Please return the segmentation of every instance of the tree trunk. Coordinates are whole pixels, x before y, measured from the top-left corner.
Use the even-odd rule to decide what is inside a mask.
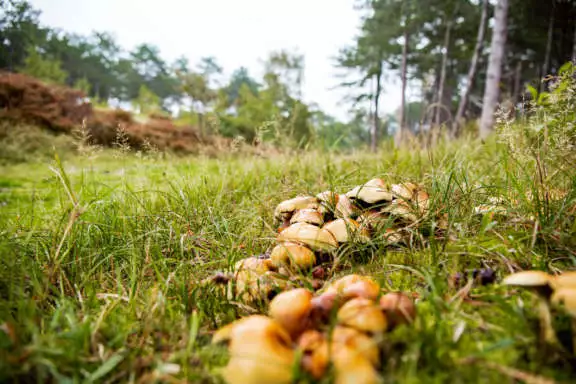
[[[522,62],[520,59],[517,63],[515,70],[513,94],[512,99],[514,107],[515,107],[518,102],[520,98],[520,95],[522,91],[521,89],[522,83],[521,85],[522,73]]]
[[[399,135],[398,144],[402,143],[406,135],[405,118],[406,98],[407,76],[407,61],[409,38],[408,29],[409,28],[405,27],[404,32],[404,41],[402,54],[401,75],[401,86],[402,90],[401,93],[401,97],[399,129]]]
[[[546,48],[543,66],[542,65],[541,71],[540,80],[548,75],[550,64],[550,60],[553,37],[555,17],[555,2],[556,1],[552,0],[551,14],[547,34],[547,39]],[[538,95],[542,91],[543,81],[538,81]]]
[[[458,7],[456,9],[450,20],[447,21],[443,45],[444,49],[442,57],[439,85],[437,98],[438,102],[436,109],[434,125],[437,127],[441,125],[441,115],[443,111],[441,107],[443,106],[444,93],[444,89],[446,77],[446,70],[449,53],[451,33],[453,22],[452,20],[456,15]]]
[[[489,0],[483,0],[482,5],[482,10],[480,22],[477,35],[477,38],[473,55],[469,70],[467,76],[466,87],[462,95],[452,127],[452,136],[455,137],[459,135],[463,118],[467,107],[469,97],[474,84],[478,63],[484,40],[486,28],[486,20],[487,22]]]
[[[501,75],[503,58],[507,35],[507,24],[508,0],[498,0],[495,11],[495,22],[491,40],[490,56],[487,71],[487,77],[483,100],[482,112],[479,133],[482,139],[487,138],[493,130],[494,122],[494,114],[498,103],[499,95],[499,86]]]
[[[379,101],[381,90],[381,83],[382,65],[380,62],[378,70],[376,74],[376,88],[374,100],[374,108],[373,123],[371,135],[371,149],[373,153],[377,152],[378,135],[379,121]]]
[[[576,63],[576,26],[575,24],[574,33],[573,41],[572,56],[572,60],[575,65]]]

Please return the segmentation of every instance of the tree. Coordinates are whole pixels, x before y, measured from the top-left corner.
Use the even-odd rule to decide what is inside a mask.
[[[499,88],[507,34],[507,24],[508,0],[498,0],[495,11],[495,20],[491,43],[489,63],[487,71],[487,78],[483,101],[482,114],[480,124],[480,137],[484,139],[492,132],[494,124],[494,116],[500,93]]]
[[[482,8],[481,17],[478,29],[474,51],[467,76],[464,90],[460,99],[457,112],[452,127],[452,131],[451,133],[453,137],[457,136],[459,132],[467,105],[469,97],[473,87],[479,60],[484,41],[488,14],[489,0],[482,0],[481,4]]]
[[[35,48],[30,47],[27,49],[28,55],[24,61],[24,65],[18,69],[20,72],[47,82],[61,85],[65,83],[68,75],[61,67],[61,63],[60,61],[42,57]]]
[[[159,111],[160,107],[160,98],[145,85],[144,84],[140,86],[138,97],[133,101],[133,106],[139,113],[143,115],[147,115]]]

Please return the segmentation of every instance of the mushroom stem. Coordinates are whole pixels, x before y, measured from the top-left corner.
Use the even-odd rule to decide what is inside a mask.
[[[552,324],[550,309],[550,307],[547,299],[539,295],[538,298],[539,303],[538,308],[539,306],[540,334],[540,340],[552,344],[557,344],[558,341],[554,330]]]
[[[572,353],[575,357],[576,355],[576,318],[572,316],[571,323],[572,342]]]

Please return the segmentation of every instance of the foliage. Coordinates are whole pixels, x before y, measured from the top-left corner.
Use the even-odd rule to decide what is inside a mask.
[[[60,84],[64,84],[68,76],[68,75],[61,67],[61,62],[57,60],[52,60],[41,56],[34,47],[30,47],[27,51],[28,55],[24,61],[24,65],[18,71],[22,73],[39,79],[51,83]]]

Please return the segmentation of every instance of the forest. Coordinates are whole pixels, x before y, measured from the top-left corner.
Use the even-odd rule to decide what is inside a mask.
[[[81,35],[41,24],[42,11],[25,0],[0,0],[0,382],[45,383],[367,384],[388,383],[494,383],[559,384],[576,382],[576,41],[576,0],[356,0],[349,10],[359,17],[359,29],[332,54],[335,88],[344,91],[349,118],[343,122],[304,97],[306,56],[285,48],[263,54],[262,77],[243,67],[232,69],[230,78],[215,56],[167,61],[160,47],[143,41],[133,49],[121,46],[113,30]],[[399,84],[396,109],[383,105],[394,83]]]

